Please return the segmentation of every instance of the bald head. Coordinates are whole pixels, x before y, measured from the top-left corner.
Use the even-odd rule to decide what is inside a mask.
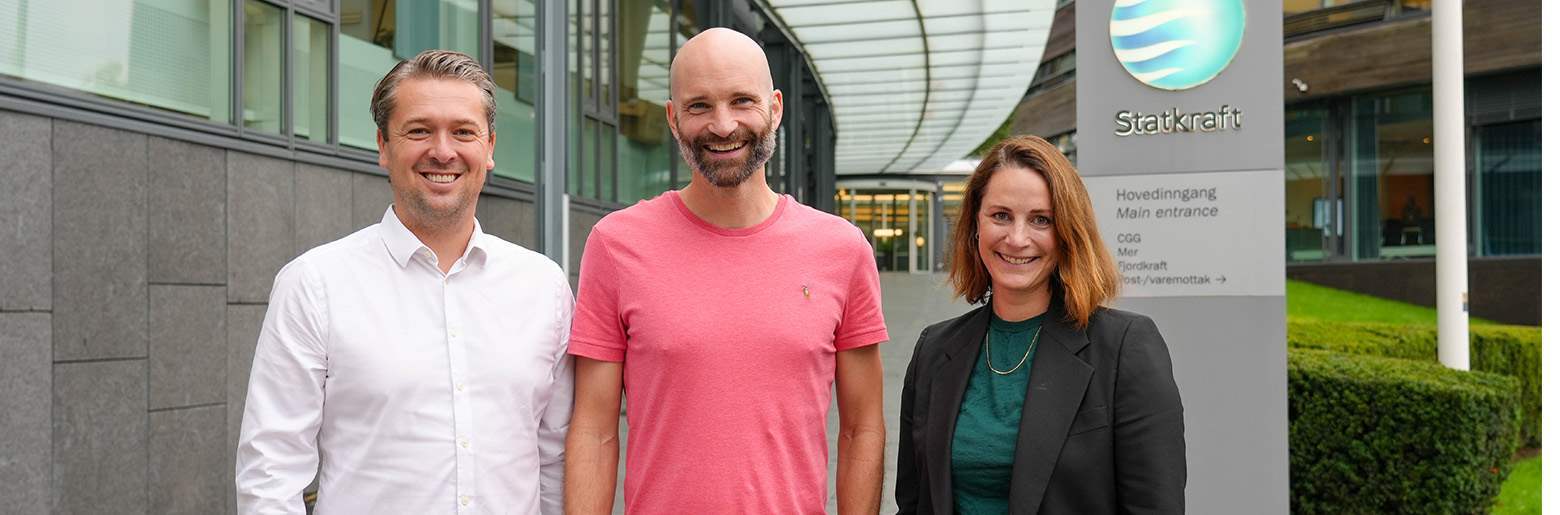
[[[761,184],[765,177],[759,172],[773,154],[778,126],[783,110],[782,94],[775,90],[763,49],[753,40],[738,32],[722,28],[708,29],[690,39],[677,53],[671,66],[670,98],[666,104],[667,121],[678,143],[679,151],[692,168],[699,171],[693,183],[703,180],[716,187],[736,187],[752,180]]]
[[[748,87],[764,92],[773,91],[773,83],[766,56],[758,43],[744,34],[730,29],[717,27],[706,30],[696,35],[678,49],[671,66],[671,95],[676,101],[681,86],[716,80],[732,83],[747,83]]]

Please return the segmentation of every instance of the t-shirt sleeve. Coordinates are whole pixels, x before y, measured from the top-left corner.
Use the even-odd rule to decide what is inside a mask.
[[[850,282],[843,315],[835,335],[835,350],[841,351],[884,342],[889,338],[882,312],[880,280],[870,244],[863,238],[858,238],[859,242],[851,247],[852,257],[844,261],[850,268]]]
[[[588,237],[581,259],[577,298],[568,347],[568,354],[603,361],[622,362],[625,356],[627,337],[621,316],[617,274],[617,265],[607,237],[598,230],[593,230]]]

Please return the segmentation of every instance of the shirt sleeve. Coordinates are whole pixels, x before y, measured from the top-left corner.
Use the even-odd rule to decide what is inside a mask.
[[[539,486],[540,512],[544,515],[554,515],[563,513],[564,444],[572,409],[573,379],[572,361],[566,353],[570,331],[574,301],[566,281],[560,277],[558,309],[557,317],[558,321],[556,360],[551,376],[549,398],[539,417],[537,435],[540,461]]]
[[[302,494],[317,472],[319,460],[317,437],[322,418],[327,358],[325,342],[326,312],[323,287],[305,262],[296,259],[278,273],[256,347],[238,444],[235,466],[236,497],[239,514],[305,514]]]
[[[858,238],[858,242],[851,247],[852,256],[848,261],[850,268],[850,283],[843,315],[835,335],[835,350],[840,351],[881,343],[889,339],[882,312],[880,281],[870,243],[863,238]]]
[[[608,237],[604,236],[599,224],[588,237],[581,259],[577,303],[574,312],[568,354],[603,361],[620,362],[624,360],[627,342],[626,328],[622,322],[618,288],[617,267]]]

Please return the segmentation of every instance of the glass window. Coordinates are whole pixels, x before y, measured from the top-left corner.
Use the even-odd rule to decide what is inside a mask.
[[[1354,173],[1355,243],[1358,258],[1393,258],[1433,256],[1435,236],[1432,141],[1431,96],[1427,87],[1404,91],[1356,97],[1354,101],[1352,169]]]
[[[338,77],[340,105],[338,116],[339,138],[342,144],[375,150],[375,128],[369,108],[373,87],[398,62],[427,49],[440,48],[459,51],[477,58],[480,43],[477,0],[340,0],[341,24],[338,42]]]
[[[1290,14],[1352,4],[1361,3],[1386,4],[1391,2],[1383,2],[1379,0],[1283,0],[1283,8],[1285,14]],[[1412,2],[1415,0],[1401,0],[1405,2]],[[1430,0],[1423,0],[1425,4]]]
[[[32,1],[0,0],[0,16],[6,35],[0,38],[0,74],[72,89],[222,123],[230,123],[230,0],[66,0]]]
[[[1043,90],[1064,82],[1074,76],[1076,65],[1076,52],[1069,51],[1041,63],[1029,87],[1030,92]]]
[[[293,21],[293,86],[292,94],[294,134],[299,138],[322,143],[327,142],[327,107],[329,99],[328,76],[330,29],[326,23],[296,14]]]
[[[244,23],[243,68],[244,76],[242,121],[245,128],[256,132],[281,133],[282,129],[283,97],[282,92],[282,61],[284,49],[283,32],[284,13],[282,9],[254,0],[247,0],[244,5]]]
[[[1480,253],[1486,255],[1537,255],[1541,249],[1541,175],[1540,124],[1538,119],[1476,128],[1473,133],[1475,141],[1476,193],[1479,203],[1477,214],[1482,239]]]
[[[529,182],[535,180],[536,150],[536,110],[535,105],[537,90],[536,22],[536,8],[534,0],[498,0],[493,3],[492,33],[493,37],[493,75],[497,88],[495,92],[497,145],[495,149],[495,175]]]
[[[618,96],[619,136],[618,202],[627,203],[639,198],[650,198],[671,186],[672,142],[663,107],[669,96],[669,77],[671,17],[666,2],[649,0],[624,0],[620,3],[618,15],[619,50],[617,63],[620,88]]]
[[[618,52],[616,61],[618,81],[618,135],[617,202],[628,204],[638,199],[651,198],[672,186],[672,159],[679,159],[666,120],[664,105],[669,97],[670,32],[672,20],[668,3],[664,0],[620,0],[617,15]]]
[[[1291,261],[1312,261],[1327,258],[1325,242],[1327,238],[1337,233],[1327,186],[1332,173],[1325,155],[1328,143],[1327,124],[1328,110],[1325,104],[1289,106],[1285,112],[1285,243],[1287,259]]]
[[[676,48],[680,48],[690,39],[703,29],[702,21],[699,17],[693,1],[689,0],[677,0],[675,4],[679,13],[674,20],[674,44]],[[673,188],[679,189],[688,185],[691,181],[693,172],[686,160],[682,158],[674,140],[674,153],[677,157],[674,161],[676,167]]]
[[[615,32],[613,2],[609,0],[575,0],[575,9],[571,15],[570,52],[572,107],[576,113],[570,117],[571,152],[572,160],[568,168],[570,191],[579,197],[611,201],[616,199],[616,172],[618,145],[616,131],[618,112],[612,100],[615,70],[611,34]]]

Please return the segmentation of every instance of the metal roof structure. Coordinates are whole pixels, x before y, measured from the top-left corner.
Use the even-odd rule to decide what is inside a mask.
[[[767,0],[766,4],[804,50],[828,99],[836,124],[835,172],[840,175],[935,172],[965,156],[987,138],[1005,119],[1021,99],[1040,62],[1051,27],[1056,0]]]

